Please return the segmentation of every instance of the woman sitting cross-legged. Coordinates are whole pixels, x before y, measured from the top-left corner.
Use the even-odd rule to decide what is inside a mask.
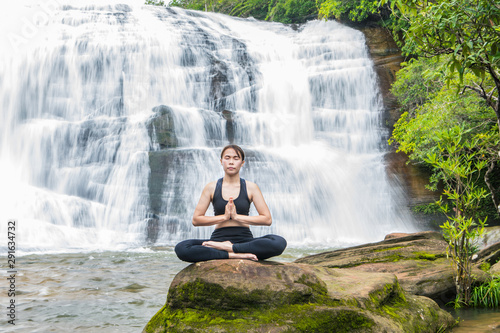
[[[249,228],[250,225],[271,226],[272,220],[270,212],[259,188],[255,183],[246,181],[239,176],[240,169],[244,164],[245,153],[238,145],[230,145],[223,148],[221,155],[221,161],[225,174],[223,178],[208,184],[204,188],[199,201],[195,209],[192,222],[194,226],[208,226],[215,225],[215,229],[209,240],[192,239],[183,241],[176,245],[175,251],[180,260],[191,262],[196,262],[217,259],[240,259],[261,260],[280,255],[286,247],[287,243],[283,237],[271,234],[261,237],[254,238]],[[211,201],[214,206],[214,216],[205,216]],[[256,216],[249,216],[249,210],[252,201],[258,213]]]

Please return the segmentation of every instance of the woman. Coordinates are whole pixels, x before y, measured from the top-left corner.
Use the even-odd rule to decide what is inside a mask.
[[[249,227],[251,225],[270,226],[272,222],[271,214],[260,190],[256,184],[240,178],[239,173],[241,168],[244,164],[245,153],[238,145],[229,145],[223,148],[220,160],[225,173],[224,177],[205,186],[194,212],[192,222],[194,226],[208,226],[215,225],[215,229],[211,236],[210,240],[203,240],[195,239],[183,241],[176,245],[175,251],[179,259],[190,262],[196,262],[217,259],[238,259],[261,260],[280,255],[286,247],[286,239],[276,235],[268,235],[254,239]],[[249,216],[249,209],[252,201],[258,213],[258,216]],[[206,212],[209,206],[211,201],[214,208],[214,216],[205,216]]]

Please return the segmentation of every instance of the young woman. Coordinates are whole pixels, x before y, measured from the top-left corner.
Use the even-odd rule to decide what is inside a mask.
[[[225,173],[224,177],[205,186],[194,212],[192,222],[194,226],[208,226],[215,225],[215,229],[209,240],[194,239],[182,241],[176,245],[175,251],[179,259],[189,262],[196,262],[217,259],[240,259],[261,260],[280,255],[286,247],[286,241],[283,237],[275,235],[267,235],[262,237],[254,238],[249,228],[250,225],[270,226],[272,222],[271,214],[260,190],[256,184],[240,178],[239,173],[241,168],[244,164],[245,153],[238,145],[229,145],[223,148],[220,160]],[[256,216],[249,216],[249,209],[252,201],[258,213]],[[214,208],[214,216],[205,216],[211,201]]]

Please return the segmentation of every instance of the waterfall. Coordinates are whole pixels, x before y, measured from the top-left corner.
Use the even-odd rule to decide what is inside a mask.
[[[376,75],[361,32],[333,22],[312,21],[295,29],[282,24],[234,18],[223,15],[144,5],[138,0],[115,1],[26,0],[14,10],[1,14],[8,23],[9,15],[17,15],[18,26],[6,31],[2,50],[12,50],[3,56],[0,72],[0,164],[2,233],[6,234],[7,219],[18,220],[18,240],[23,251],[76,251],[100,249],[118,250],[144,246],[152,243],[171,245],[184,238],[209,237],[212,228],[193,228],[191,217],[204,185],[223,176],[218,156],[222,147],[230,142],[241,145],[248,154],[241,176],[259,184],[273,216],[273,227],[252,227],[254,234],[279,233],[293,246],[315,246],[332,247],[380,240],[387,232],[415,232],[411,216],[404,208],[404,193],[390,182],[384,162],[387,133],[381,123],[382,110]]]

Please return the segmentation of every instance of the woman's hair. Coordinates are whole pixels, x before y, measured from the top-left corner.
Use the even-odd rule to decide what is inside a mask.
[[[232,144],[224,147],[221,153],[221,159],[223,158],[224,152],[228,149],[234,149],[240,158],[244,161],[245,157],[245,154],[242,148],[237,145]]]

